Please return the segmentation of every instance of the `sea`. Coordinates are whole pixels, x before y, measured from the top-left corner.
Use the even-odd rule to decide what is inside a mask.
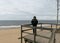
[[[0,27],[14,27],[19,26],[23,24],[31,24],[31,20],[0,20]],[[57,22],[56,20],[38,20],[38,23],[57,23]],[[59,19],[58,23],[60,23],[60,21]]]

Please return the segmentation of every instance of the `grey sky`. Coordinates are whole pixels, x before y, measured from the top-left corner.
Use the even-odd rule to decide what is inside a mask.
[[[31,20],[33,16],[37,16],[37,19],[43,20],[47,19],[45,20],[55,20],[56,18],[56,0],[0,0],[0,20]],[[49,15],[50,15],[50,16],[49,17]]]

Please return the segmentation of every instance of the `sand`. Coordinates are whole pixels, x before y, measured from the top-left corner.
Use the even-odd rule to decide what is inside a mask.
[[[10,28],[2,29],[0,31],[0,43],[22,43],[20,41],[22,40],[18,39],[20,37],[21,33],[20,27],[16,27],[18,28],[15,27],[14,28]],[[56,38],[57,36],[56,40],[57,38],[57,43],[60,43],[60,33],[57,33],[57,34]],[[29,32],[31,32],[30,30]],[[24,35],[26,35],[25,33]],[[44,32],[45,32],[45,31],[44,30]],[[23,42],[24,42],[24,41],[23,40]]]
[[[20,43],[20,40],[18,40],[18,37],[20,37],[20,28],[13,28],[9,29],[4,29],[0,30],[0,43]]]

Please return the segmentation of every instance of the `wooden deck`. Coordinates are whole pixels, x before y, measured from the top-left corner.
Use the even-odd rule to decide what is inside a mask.
[[[26,43],[26,41],[30,43],[30,42],[33,43],[52,43],[50,42],[55,43],[55,41],[56,37],[55,39],[56,35],[55,36],[56,32],[60,30],[60,24],[56,24],[52,23],[54,24],[50,23],[41,23],[37,25],[40,25],[35,28],[38,29],[43,30],[47,30],[52,31],[47,33],[42,31],[40,32],[37,31],[37,34],[35,36],[33,33],[25,32],[33,29],[30,28],[32,28],[31,25],[32,24],[22,25],[21,26],[21,43],[22,43],[22,38],[26,39],[25,40],[25,43]],[[30,34],[23,37],[22,33],[25,33]],[[25,27],[30,29],[23,29],[22,27]],[[44,25],[44,26],[43,27],[43,25]],[[48,26],[45,26],[46,25]],[[35,38],[35,39],[34,40],[34,38]]]
[[[37,32],[37,35],[40,35],[38,36],[36,36],[36,43],[48,43],[51,36],[51,32],[45,32],[45,34],[42,30],[41,32]],[[27,35],[23,37],[25,38],[24,39],[28,41],[29,42],[34,42],[34,35]]]

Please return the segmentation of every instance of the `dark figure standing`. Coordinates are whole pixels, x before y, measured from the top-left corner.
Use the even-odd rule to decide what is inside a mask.
[[[36,17],[35,15],[31,21],[31,23],[33,27],[33,34],[36,33],[36,27],[38,23],[38,19],[37,21]]]

